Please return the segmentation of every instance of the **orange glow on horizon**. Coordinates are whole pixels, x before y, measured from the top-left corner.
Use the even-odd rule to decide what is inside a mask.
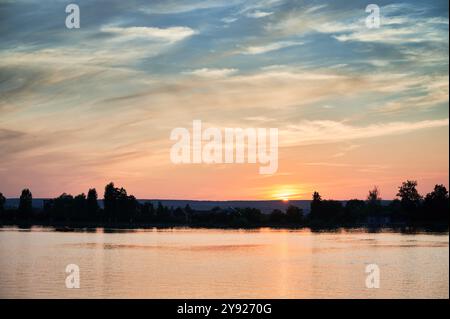
[[[295,186],[283,185],[284,186],[279,186],[274,189],[271,193],[271,198],[283,201],[284,202],[288,202],[295,199],[300,199],[301,192],[299,188]]]

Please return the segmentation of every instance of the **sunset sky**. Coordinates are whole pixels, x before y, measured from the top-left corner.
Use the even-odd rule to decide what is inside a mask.
[[[399,185],[406,179],[418,180],[421,193],[429,192],[435,184],[449,184],[449,37],[448,1],[318,1],[266,0],[124,1],[0,0],[0,191],[8,197],[18,197],[22,188],[29,187],[35,197],[55,197],[64,192],[77,194],[96,186],[102,196],[105,183],[113,181],[139,198],[184,199],[309,199],[315,189],[324,197],[337,199],[365,198],[369,189],[377,184],[384,199],[394,198]],[[202,120],[204,127],[279,128],[279,168],[275,175],[259,175],[258,164],[173,164],[170,160],[170,131],[178,126],[192,129],[192,120]],[[65,7],[72,2],[80,6],[81,29],[67,29]],[[371,2],[381,7],[381,28],[367,29],[365,8]]]

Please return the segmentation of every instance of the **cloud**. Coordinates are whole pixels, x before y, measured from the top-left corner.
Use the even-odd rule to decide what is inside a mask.
[[[44,152],[53,146],[57,145],[71,134],[69,130],[58,131],[58,134],[49,130],[47,131],[36,130],[32,132],[13,130],[0,127],[0,160],[4,165],[9,164],[14,164],[17,158],[23,158],[33,153]]]
[[[251,11],[258,11],[262,9],[266,10],[274,8],[284,3],[286,1],[282,0],[252,0],[248,1],[248,0],[243,3],[244,4],[239,13],[244,14]]]
[[[430,17],[426,15],[426,9],[406,4],[391,4],[380,8],[381,16],[381,24],[379,28],[372,28],[370,29],[366,27],[365,17],[355,19],[356,15],[344,21],[336,22],[330,22],[324,25],[315,27],[320,32],[333,34],[333,37],[339,41],[344,42],[354,41],[355,42],[364,42],[394,44],[398,45],[428,42],[448,42],[448,19],[437,17]]]
[[[432,85],[436,78],[430,77],[418,77],[411,74],[375,74],[371,75],[361,74],[347,74],[339,70],[314,70],[296,69],[292,68],[273,68],[261,70],[253,73],[245,72],[240,73],[237,69],[205,68],[184,71],[182,74],[191,76],[174,79],[161,79],[140,87],[141,91],[135,89],[133,94],[127,94],[122,98],[118,94],[116,103],[126,103],[125,100],[132,100],[133,106],[140,101],[152,100],[152,105],[158,105],[164,109],[174,109],[174,106],[182,106],[187,109],[191,108],[205,113],[206,118],[214,117],[217,112],[208,113],[214,109],[229,110],[240,109],[245,116],[252,117],[256,114],[276,120],[286,116],[290,123],[293,117],[300,118],[303,114],[304,109],[314,107],[316,113],[326,117],[344,115],[347,111],[355,109],[360,111],[351,111],[354,116],[365,117],[371,109],[371,117],[378,109],[395,99],[400,103],[404,102],[406,109],[408,94],[424,94],[422,88]],[[276,116],[269,112],[278,110]],[[228,116],[234,116],[235,112],[231,112]]]
[[[238,20],[238,18],[232,17],[225,17],[220,20],[223,22],[229,24],[234,22]]]
[[[398,45],[412,43],[437,42],[448,43],[448,18],[426,16],[426,9],[412,5],[398,4],[381,6],[381,28],[366,28],[366,14],[361,10],[348,10],[344,12],[333,10],[324,10],[327,6],[315,6],[289,12],[279,17],[279,20],[266,25],[266,30],[272,33],[284,35],[298,35],[306,33],[322,33],[331,35],[340,42],[360,42],[393,44]]]
[[[405,96],[401,98],[391,100],[382,106],[377,108],[376,111],[382,113],[390,114],[413,110],[424,110],[429,109],[438,105],[448,105],[449,99],[449,77],[448,76],[441,76],[421,77],[421,85],[411,87],[409,96]],[[422,91],[422,94],[418,95],[418,91]]]
[[[201,68],[203,69],[192,70],[194,71],[187,71],[183,73],[207,78],[223,78],[234,74],[238,72],[238,70],[233,68],[215,69],[205,68]]]
[[[105,26],[101,28],[102,32],[112,33],[120,36],[120,41],[125,40],[122,38],[131,39],[137,39],[137,38],[153,40],[159,40],[171,42],[176,42],[192,36],[198,32],[188,27],[181,26],[165,28],[147,27],[123,27]]]
[[[342,122],[328,120],[304,121],[296,125],[291,125],[289,128],[280,130],[280,144],[283,146],[306,145],[330,143],[355,140],[359,139],[374,138],[393,135],[409,133],[415,131],[424,129],[444,127],[449,126],[449,118],[444,119],[432,120],[426,120],[414,122],[392,122],[388,123],[372,124],[365,126],[357,126],[346,124]]]
[[[277,15],[277,19],[265,25],[265,30],[270,34],[282,36],[299,35],[309,32],[316,32],[315,28],[332,21],[336,20],[333,13],[325,12],[325,13],[320,10],[326,6],[310,6],[299,9],[294,8],[286,12],[282,12],[281,14]]]
[[[146,3],[145,7],[141,7],[139,10],[148,14],[176,14],[187,13],[199,10],[217,9],[234,6],[242,3],[242,0],[193,0],[189,1],[169,0],[157,0]]]
[[[73,42],[63,42],[57,45],[40,48],[33,45],[25,45],[0,51],[0,66],[19,69],[37,70],[41,73],[46,73],[58,74],[64,77],[72,77],[81,73],[87,73],[98,72],[116,66],[120,64],[122,68],[127,67],[133,67],[140,59],[155,57],[170,50],[177,43],[199,33],[197,31],[185,26],[177,26],[165,28],[151,27],[123,27],[106,25],[94,30],[89,30],[80,34],[83,45],[81,46]]]
[[[350,27],[347,31],[343,31],[348,33],[332,36],[339,41],[344,42],[350,41],[365,42],[375,42],[391,44],[430,42],[443,42],[448,41],[439,31],[435,29],[427,22],[423,24],[419,23],[413,26],[394,28],[390,28],[386,26],[383,26],[377,29],[369,29],[362,26],[358,28],[358,31],[350,31],[354,28]]]
[[[269,16],[273,14],[273,12],[268,12],[256,10],[257,11],[249,12],[245,15],[250,18],[254,18],[257,19]]]
[[[281,41],[259,46],[250,46],[239,52],[246,55],[253,55],[262,54],[294,46],[302,45],[303,43],[304,42],[294,41]]]
[[[332,155],[332,158],[337,158],[345,156],[347,153],[352,151],[360,147],[360,145],[355,144],[351,144],[344,147],[341,147],[339,152]]]

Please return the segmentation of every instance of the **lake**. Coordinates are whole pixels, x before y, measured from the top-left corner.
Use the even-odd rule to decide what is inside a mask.
[[[0,228],[0,298],[251,298],[449,298],[449,234],[405,234],[386,231],[371,233],[362,230],[329,232],[313,232],[307,229],[293,230],[260,229],[254,230],[192,229],[183,228],[115,231],[99,229],[76,232],[59,232],[49,228],[34,227],[30,229]],[[66,284],[66,267],[69,263],[79,266],[80,289],[67,289]],[[367,265],[376,265],[379,270],[379,288],[370,288],[366,285],[367,277],[375,274],[366,272]]]

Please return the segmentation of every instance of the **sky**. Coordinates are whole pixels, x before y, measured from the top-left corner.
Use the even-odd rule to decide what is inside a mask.
[[[77,194],[96,186],[101,197],[105,183],[113,181],[139,198],[224,200],[247,199],[309,199],[316,189],[325,198],[339,199],[364,198],[373,186],[378,186],[383,199],[394,199],[399,185],[407,179],[418,180],[420,193],[426,194],[437,184],[449,185],[449,74],[448,1],[321,1],[265,0],[122,1],[0,0],[0,191],[7,197],[18,197],[22,188],[29,187],[35,197],[56,197],[63,192]],[[256,164],[175,164],[170,161],[170,132],[177,127],[192,128],[192,120],[201,120],[205,127],[279,128],[279,165],[276,174],[260,175]],[[66,29],[66,5],[76,2],[80,9],[80,29]],[[365,7],[371,2],[380,6],[381,22],[380,28],[367,28]]]

